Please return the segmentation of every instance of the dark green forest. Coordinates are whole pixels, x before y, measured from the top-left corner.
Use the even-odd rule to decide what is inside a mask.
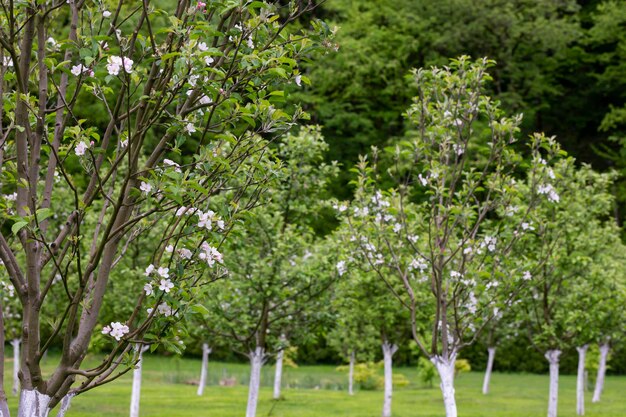
[[[407,132],[403,114],[416,91],[410,76],[410,69],[445,64],[453,57],[468,55],[473,58],[486,57],[497,61],[492,73],[491,93],[509,113],[523,113],[522,135],[540,131],[557,138],[563,148],[581,164],[588,163],[598,171],[616,170],[620,175],[614,191],[617,198],[614,217],[621,227],[626,217],[626,62],[626,1],[526,0],[440,0],[374,0],[370,1],[330,0],[319,4],[313,16],[323,19],[336,32],[334,49],[305,68],[312,84],[292,93],[292,100],[299,102],[311,116],[311,123],[323,125],[323,133],[330,146],[328,160],[337,160],[345,168],[332,187],[333,194],[340,198],[350,197],[349,170],[371,146],[384,147],[402,138]],[[512,371],[544,371],[547,365],[543,357],[531,350],[523,333],[500,353],[498,367]],[[336,361],[321,339],[320,345],[302,347],[299,355],[302,362]],[[485,347],[478,344],[463,353],[477,369],[485,362]],[[414,355],[408,347],[398,353],[400,362],[414,362]],[[564,370],[571,372],[576,365],[564,362]],[[623,373],[626,369],[614,366],[611,371]],[[529,357],[524,363],[509,358]],[[626,359],[626,351],[614,353]]]

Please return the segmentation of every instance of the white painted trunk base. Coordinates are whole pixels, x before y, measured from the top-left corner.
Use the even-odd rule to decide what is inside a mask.
[[[390,344],[388,341],[384,341],[382,345],[384,365],[384,400],[383,404],[382,417],[391,417],[392,394],[393,388],[392,357],[398,349],[398,346],[394,344]]]
[[[12,339],[11,343],[13,347],[13,382],[12,391],[13,395],[17,395],[19,388],[19,380],[20,358],[20,351],[21,339]]]
[[[10,417],[10,412],[8,407],[8,403],[6,399],[1,401],[0,402],[0,417]]]
[[[588,345],[584,345],[577,348],[579,356],[577,376],[577,386],[576,390],[577,394],[577,415],[583,416],[585,412],[584,407],[585,376],[585,359]]]
[[[600,401],[600,400],[604,385],[606,371],[606,367],[609,350],[609,343],[603,343],[600,347],[600,356],[598,369],[596,382],[592,402],[596,403]]]
[[[260,383],[261,369],[263,364],[264,354],[264,348],[258,347],[249,354],[251,365],[251,369],[249,387],[248,403],[247,404],[246,417],[256,417],[256,412],[258,401]]]
[[[441,381],[440,387],[442,392],[446,417],[457,417],[457,409],[455,397],[454,380],[456,356],[456,352],[453,352],[448,359],[441,356],[435,356],[431,358],[431,361],[435,366],[439,374]]]
[[[275,376],[274,380],[273,399],[280,399],[281,393],[281,385],[283,369],[284,350],[280,350],[277,354],[276,361]]]
[[[348,391],[349,395],[354,395],[354,389],[353,391],[354,383],[354,377],[355,357],[355,353],[356,352],[352,351],[350,356],[349,371]]]
[[[488,360],[484,378],[483,385],[482,393],[486,395],[489,393],[489,389],[491,376],[495,357],[496,349],[495,347],[488,347]]]
[[[64,417],[69,409],[70,407],[71,401],[74,396],[75,395],[69,394],[65,396],[64,396],[60,403],[59,412],[58,410],[57,415],[56,417]]]
[[[133,371],[133,377],[131,398],[130,407],[130,417],[139,417],[140,399],[141,392],[142,372],[142,359],[143,353],[150,347],[146,346],[142,346],[138,345],[135,349],[138,356],[138,360]]]
[[[548,350],[545,355],[545,356],[549,363],[550,373],[549,398],[548,409],[548,417],[557,417],[558,394],[559,374],[559,358],[562,352],[559,350]]]
[[[208,364],[209,356],[212,350],[206,343],[202,345],[202,361],[201,374],[197,392],[197,396],[202,396],[207,383],[208,368]]]
[[[18,417],[48,417],[50,409],[49,410],[50,397],[35,390],[21,390],[18,408]]]

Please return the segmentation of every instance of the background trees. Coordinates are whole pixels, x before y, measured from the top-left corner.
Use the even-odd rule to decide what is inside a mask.
[[[274,175],[274,163],[264,157],[268,144],[303,115],[298,108],[287,114],[273,103],[287,80],[301,82],[297,62],[318,48],[307,35],[294,36],[284,31],[287,25],[309,9],[310,5],[282,8],[276,3],[200,2],[181,1],[161,5],[114,3],[108,11],[102,3],[74,2],[41,3],[3,2],[0,14],[0,122],[3,204],[0,255],[22,308],[21,397],[18,416],[43,416],[64,399],[61,416],[74,396],[112,380],[132,368],[134,361],[125,359],[134,344],[166,345],[175,351],[181,327],[171,326],[188,312],[209,283],[222,275],[220,246],[233,219],[254,205],[268,178]],[[122,311],[110,324],[98,319],[113,271],[122,266],[130,272],[134,302],[128,311]],[[103,364],[91,369],[80,368],[93,334],[101,331],[112,343]],[[63,348],[59,363],[50,377],[43,377],[40,360],[54,342]],[[147,243],[137,260],[130,260],[129,247],[141,236]],[[60,319],[47,323],[53,299],[62,299]],[[218,197],[226,204],[216,207],[212,200]]]

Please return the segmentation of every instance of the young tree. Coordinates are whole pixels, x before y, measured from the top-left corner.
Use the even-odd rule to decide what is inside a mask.
[[[276,155],[282,163],[281,173],[264,198],[245,220],[245,225],[226,247],[232,257],[224,262],[229,269],[229,278],[216,284],[215,295],[206,304],[213,334],[221,339],[229,339],[232,347],[248,356],[252,365],[246,417],[255,417],[260,385],[260,370],[269,352],[279,352],[285,345],[280,336],[308,321],[310,310],[335,280],[336,274],[319,275],[320,264],[334,264],[332,256],[317,256],[316,237],[311,227],[316,216],[325,205],[324,195],[326,184],[338,172],[335,164],[328,165],[322,162],[327,147],[318,127],[301,128],[300,133],[287,136],[278,148]]]
[[[110,381],[133,368],[133,361],[123,360],[137,343],[177,345],[171,341],[179,330],[171,323],[181,319],[206,289],[206,284],[222,274],[219,247],[231,220],[253,205],[273,169],[273,162],[264,157],[269,141],[293,125],[302,112],[291,115],[277,107],[285,81],[307,82],[299,72],[297,62],[317,49],[326,29],[316,23],[317,37],[288,34],[286,26],[312,7],[309,1],[280,6],[280,2],[199,2],[184,0],[162,4],[115,2],[106,4],[71,0],[43,2],[3,2],[0,11],[0,158],[4,211],[1,216],[0,255],[23,309],[19,417],[45,416],[63,400],[62,416],[71,398]],[[126,249],[140,236],[151,242],[150,253],[142,252],[141,261],[145,263],[132,271],[136,301],[131,314],[103,327],[98,318],[112,273],[128,260]],[[81,367],[93,334],[100,329],[114,342],[102,363],[91,369]],[[63,284],[57,287],[65,296],[63,315],[49,328],[45,317],[52,285],[57,274]],[[49,376],[43,376],[40,363],[45,352],[57,340],[62,349],[58,365]],[[220,195],[227,204],[215,208],[211,198]]]
[[[612,174],[597,174],[588,166],[584,165],[579,169],[575,168],[572,160],[566,160],[553,169],[557,178],[556,189],[560,197],[560,205],[540,204],[533,213],[531,224],[533,232],[527,240],[523,255],[524,261],[532,272],[532,278],[520,305],[524,321],[529,333],[532,345],[546,357],[550,366],[550,389],[548,409],[548,417],[555,417],[557,413],[559,361],[563,348],[574,346],[579,349],[578,412],[582,414],[584,359],[588,343],[596,338],[597,306],[602,302],[601,298],[604,276],[593,272],[593,262],[606,248],[606,242],[615,242],[618,236],[614,225],[603,220],[609,218],[613,199],[608,190],[613,178]]]
[[[375,151],[370,166],[364,158],[360,164],[356,198],[350,209],[345,211],[357,246],[371,267],[386,284],[392,294],[409,312],[413,338],[421,350],[438,368],[447,417],[456,417],[457,413],[453,382],[455,361],[460,350],[473,342],[498,310],[503,311],[526,281],[524,269],[512,269],[504,261],[517,240],[527,232],[521,226],[529,212],[523,213],[521,222],[511,222],[506,213],[515,210],[520,198],[515,172],[523,158],[513,148],[521,117],[506,118],[497,105],[485,95],[485,85],[489,79],[487,68],[491,63],[486,59],[473,62],[462,56],[447,67],[415,71],[418,95],[406,115],[416,128],[409,138],[389,150],[391,161],[384,177],[377,172],[378,155]],[[532,154],[528,176],[533,179],[534,191],[529,208],[539,199],[559,200],[548,179],[548,166],[542,163],[557,156],[558,148],[555,140],[536,134],[529,142]],[[390,183],[396,187],[384,189]],[[429,334],[421,330],[429,327]]]

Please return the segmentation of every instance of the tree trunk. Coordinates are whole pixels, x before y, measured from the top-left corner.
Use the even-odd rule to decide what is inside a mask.
[[[577,348],[579,356],[577,378],[577,386],[576,390],[577,398],[577,415],[584,415],[584,396],[585,386],[584,382],[585,366],[585,358],[588,347],[588,345],[584,345]]]
[[[138,359],[133,372],[132,392],[131,396],[130,411],[130,417],[139,417],[140,399],[142,376],[142,357],[143,353],[150,347],[147,346],[137,345],[135,349],[138,355]]]
[[[0,417],[10,417],[10,412],[8,407],[8,403],[6,398],[2,398],[1,400],[0,398]]]
[[[281,385],[283,368],[284,350],[281,349],[277,354],[276,361],[276,365],[274,382],[274,386],[273,399],[280,399],[281,393]]]
[[[606,371],[606,367],[607,359],[609,351],[609,344],[605,342],[600,347],[600,356],[596,382],[592,402],[596,403],[600,401],[601,394],[603,390],[605,378]]]
[[[22,389],[20,395],[18,409],[18,417],[48,417],[49,411],[49,404],[51,400],[49,396],[42,394],[35,390]]]
[[[430,359],[436,367],[441,380],[440,388],[441,388],[445,409],[446,417],[457,417],[457,410],[455,397],[454,380],[456,356],[456,352],[453,352],[448,359],[441,356],[435,356]]]
[[[249,391],[246,417],[256,417],[256,412],[258,401],[260,385],[261,368],[263,363],[264,351],[262,347],[257,347],[255,351],[251,351],[249,355],[251,364],[251,369],[249,385]]]
[[[561,350],[548,350],[545,355],[550,365],[550,377],[549,394],[548,413],[548,417],[557,417],[558,393],[559,365],[559,358],[561,354]]]
[[[391,417],[392,394],[393,390],[392,358],[395,353],[398,349],[398,345],[392,344],[385,340],[382,345],[384,361],[384,400],[382,413],[382,417]]]
[[[13,384],[12,391],[13,395],[17,395],[19,388],[19,379],[20,357],[20,351],[21,339],[15,338],[17,339],[13,339],[11,343],[13,347]]]
[[[495,355],[496,347],[488,347],[488,360],[483,383],[483,387],[482,391],[485,395],[489,393],[490,380],[492,372]]]
[[[349,395],[354,395],[353,387],[354,381],[354,377],[355,357],[355,353],[353,350],[350,355],[349,372],[348,391]]]
[[[208,365],[209,355],[212,350],[206,343],[202,345],[202,363],[201,374],[197,392],[197,396],[202,396],[207,383]]]
[[[60,407],[56,417],[64,417],[68,410],[69,410],[71,401],[74,395],[70,394],[67,394],[69,395],[64,396],[60,403]]]

